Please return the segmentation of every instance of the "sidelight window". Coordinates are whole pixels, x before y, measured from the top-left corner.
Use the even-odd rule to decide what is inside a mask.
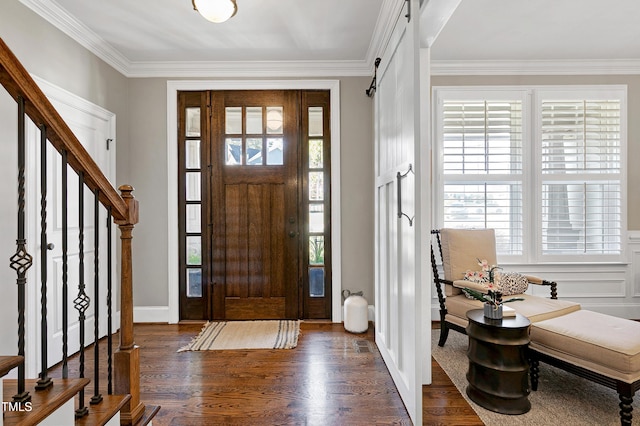
[[[309,251],[308,267],[309,281],[309,297],[325,297],[325,241],[327,229],[326,223],[327,219],[325,205],[325,188],[324,184],[327,171],[324,166],[324,142],[323,115],[325,110],[321,107],[308,107],[308,135],[307,154],[308,158],[307,175],[308,184],[306,202],[308,217],[308,229]]]
[[[186,293],[187,297],[202,297],[202,231],[201,206],[202,202],[201,193],[201,111],[200,107],[187,107],[185,111],[185,127],[184,142],[184,171],[181,177],[184,183],[185,205],[184,221],[182,225],[185,232],[182,247],[184,247]]]

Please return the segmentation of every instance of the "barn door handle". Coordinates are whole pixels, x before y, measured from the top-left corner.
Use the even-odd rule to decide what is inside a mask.
[[[409,221],[409,226],[412,226],[414,218],[409,216],[405,213],[402,212],[402,179],[407,176],[411,172],[413,172],[411,163],[408,169],[403,175],[398,171],[396,176],[397,180],[397,202],[398,204],[397,209],[398,213],[397,214],[400,220],[404,215]]]

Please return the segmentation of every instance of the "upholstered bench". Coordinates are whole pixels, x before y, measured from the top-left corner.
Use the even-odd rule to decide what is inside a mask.
[[[539,361],[544,362],[616,390],[620,398],[620,416],[622,425],[631,425],[633,396],[640,387],[640,323],[586,310],[580,310],[564,315],[532,323],[530,331],[530,343],[529,348],[531,368],[531,387],[535,391],[538,385]]]

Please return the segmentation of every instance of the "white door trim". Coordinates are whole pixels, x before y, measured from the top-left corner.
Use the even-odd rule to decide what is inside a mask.
[[[167,267],[168,285],[168,323],[175,323],[179,322],[179,293],[178,196],[177,175],[178,171],[177,156],[177,91],[186,90],[330,90],[331,126],[331,172],[332,278],[332,322],[342,321],[341,296],[341,231],[340,176],[340,80],[225,80],[221,81],[209,80],[167,81],[167,178],[168,200],[168,263]]]

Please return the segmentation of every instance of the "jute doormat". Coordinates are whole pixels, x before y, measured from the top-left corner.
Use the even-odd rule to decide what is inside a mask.
[[[208,322],[198,336],[188,345],[178,350],[178,352],[189,351],[248,349],[291,349],[296,347],[300,330],[300,320],[264,320],[262,321],[244,321]]]

